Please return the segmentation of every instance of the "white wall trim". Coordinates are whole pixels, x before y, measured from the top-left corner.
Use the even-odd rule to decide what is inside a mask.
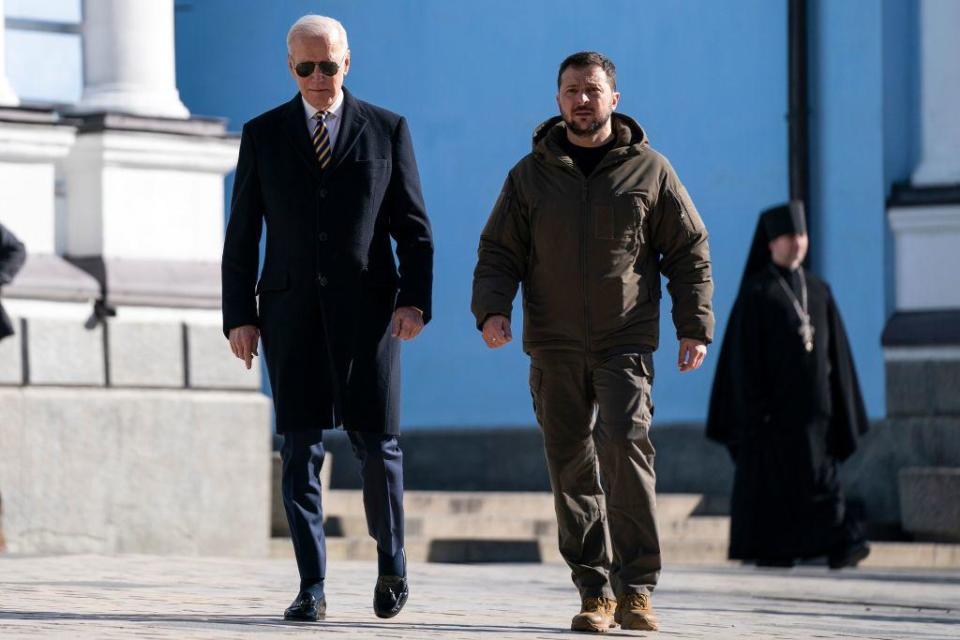
[[[884,349],[884,361],[891,362],[926,361],[960,361],[960,346],[945,346],[943,347],[897,347]]]

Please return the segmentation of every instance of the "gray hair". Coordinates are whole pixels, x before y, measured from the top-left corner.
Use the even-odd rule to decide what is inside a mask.
[[[293,41],[300,37],[308,37],[325,38],[333,48],[339,48],[340,52],[348,51],[348,41],[346,31],[341,23],[335,19],[324,16],[309,14],[298,19],[290,28],[287,35],[288,54],[291,50]]]

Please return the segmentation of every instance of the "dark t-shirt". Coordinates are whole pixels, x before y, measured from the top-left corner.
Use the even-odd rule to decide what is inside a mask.
[[[599,147],[585,147],[574,144],[566,136],[562,136],[561,141],[564,150],[571,158],[575,164],[584,176],[589,177],[608,152],[613,149],[616,142],[616,136],[612,136],[609,142]]]

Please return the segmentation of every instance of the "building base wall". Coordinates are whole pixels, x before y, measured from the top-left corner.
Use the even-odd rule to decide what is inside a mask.
[[[270,408],[268,399],[258,392],[205,392],[178,390],[127,390],[50,387],[0,388],[0,492],[3,502],[3,527],[9,553],[129,553],[258,557],[268,554],[270,531]]]

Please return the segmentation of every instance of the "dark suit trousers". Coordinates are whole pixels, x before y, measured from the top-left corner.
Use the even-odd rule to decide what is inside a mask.
[[[326,568],[326,552],[319,475],[325,453],[322,440],[323,430],[285,433],[281,454],[283,465],[281,492],[293,542],[301,583],[301,589],[323,584]],[[402,453],[397,437],[384,434],[347,431],[354,453],[359,461],[363,488],[363,498],[369,533],[377,542],[379,575],[404,575],[403,542],[403,496]]]

